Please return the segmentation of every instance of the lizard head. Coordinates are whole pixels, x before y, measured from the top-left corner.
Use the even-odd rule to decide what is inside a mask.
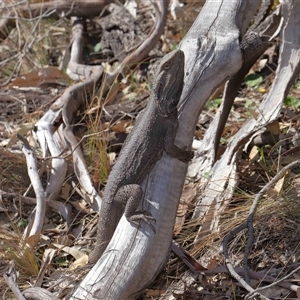
[[[177,111],[177,106],[180,99],[183,87],[184,73],[184,52],[180,50],[176,50],[168,54],[163,57],[160,64],[154,80],[153,92],[158,105],[159,111],[163,117],[166,117]]]

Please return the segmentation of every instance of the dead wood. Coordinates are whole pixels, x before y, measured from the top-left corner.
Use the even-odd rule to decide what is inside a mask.
[[[155,22],[152,29],[150,33],[143,41],[139,36],[139,44],[135,43],[136,44],[130,48],[135,48],[131,53],[124,58],[118,68],[117,68],[112,72],[108,74],[107,81],[108,86],[110,86],[118,75],[123,73],[125,67],[130,67],[130,66],[142,61],[154,47],[157,43],[165,27],[166,22],[167,18],[167,13],[169,2],[169,0],[165,0],[161,1],[156,2],[158,3],[152,2],[155,9],[156,15]],[[114,39],[117,37],[113,37]]]
[[[100,200],[99,196],[92,183],[89,176],[84,158],[80,148],[78,147],[78,143],[70,128],[72,123],[73,115],[77,110],[85,101],[86,97],[90,97],[101,77],[103,70],[101,66],[90,67],[78,64],[81,61],[83,32],[83,26],[82,21],[78,20],[73,27],[73,43],[70,61],[67,72],[70,74],[76,74],[77,78],[83,79],[83,81],[75,84],[65,90],[62,96],[58,99],[55,102],[41,119],[36,123],[35,130],[35,136],[42,146],[44,157],[48,156],[48,148],[52,157],[52,167],[54,164],[46,191],[48,199],[55,199],[60,190],[66,174],[66,163],[61,156],[62,152],[68,144],[71,148],[73,155],[75,171],[82,186],[89,196],[87,200],[96,211],[99,206]],[[59,128],[56,128],[57,124],[59,124]],[[64,124],[60,124],[63,120]]]
[[[44,189],[41,182],[38,171],[36,155],[26,139],[22,136],[18,135],[18,137],[23,143],[23,152],[25,155],[27,161],[28,173],[36,196],[37,202],[36,209],[34,213],[33,212],[34,217],[32,219],[33,223],[28,226],[24,233],[24,239],[30,236],[36,235],[40,235],[42,232],[42,227],[43,227],[46,208],[45,195]],[[35,244],[31,246],[36,246]]]
[[[44,289],[36,287],[31,287],[33,288],[29,288],[23,291],[22,293],[26,298],[26,300],[31,300],[29,299],[36,300],[60,300],[50,292]]]
[[[225,92],[223,98],[223,102],[214,119],[210,125],[204,137],[200,148],[197,150],[196,155],[199,158],[194,160],[189,169],[189,176],[193,176],[195,180],[200,180],[202,174],[207,170],[213,168],[216,162],[216,157],[222,132],[227,121],[230,110],[237,95],[239,87],[252,66],[268,47],[272,41],[269,40],[271,36],[275,33],[280,23],[280,17],[277,9],[266,21],[262,32],[258,32],[259,36],[261,36],[262,47],[256,49],[256,53],[253,53],[252,57],[244,62],[241,68],[226,84]],[[218,207],[223,210],[227,205],[221,202],[215,206],[214,202],[218,199],[210,196],[204,197],[201,195],[206,195],[206,189],[213,188],[208,184],[200,194],[197,207],[194,213],[193,218],[201,220],[202,224],[195,240],[196,243],[212,232],[214,228],[218,228],[218,216],[220,216],[222,212],[218,211]],[[203,217],[213,211],[215,226],[210,225],[212,220],[206,221]],[[235,176],[231,176],[229,187],[235,186]],[[232,189],[228,187],[228,195],[225,197],[231,198]],[[226,184],[223,178],[224,186],[220,187],[222,181],[218,181],[220,192]],[[242,147],[242,143],[247,143],[245,138],[238,147]],[[222,175],[224,174],[217,172],[215,176]],[[236,155],[235,151],[231,154]],[[201,180],[206,181],[203,177]],[[226,166],[234,166],[230,164]],[[221,159],[224,160],[225,156]],[[228,173],[228,179],[230,176]]]
[[[250,270],[246,268],[238,268],[231,265],[229,269],[226,265],[222,265],[209,269],[204,267],[193,257],[186,251],[176,242],[172,242],[172,250],[186,265],[195,275],[197,273],[206,276],[210,276],[214,275],[218,273],[224,273],[231,274],[231,270],[235,273],[235,277],[238,276],[239,280],[246,273],[248,272],[249,278],[257,280],[272,283],[266,286],[251,290],[253,291],[246,296],[249,297],[258,292],[276,285],[280,286],[291,291],[297,292],[299,286],[290,282],[288,282],[288,278],[293,274],[299,270],[300,266],[295,266],[294,270],[290,271],[289,274],[280,279],[278,279],[263,272],[258,272]],[[223,244],[227,252],[227,245],[224,244],[228,242],[227,237]],[[183,287],[178,287],[183,283],[179,283],[176,287],[181,291]],[[230,234],[230,239],[234,235]],[[272,181],[272,184],[275,184],[275,181]],[[294,167],[297,165],[295,163]],[[282,171],[281,175],[284,173]],[[195,279],[190,279],[193,281]],[[171,288],[174,289],[174,286]],[[270,185],[267,186],[270,187]]]
[[[280,58],[275,78],[271,90],[258,108],[258,118],[249,119],[231,140],[225,152],[219,161],[212,165],[211,175],[199,199],[198,206],[210,210],[205,210],[204,214],[197,212],[196,215],[203,221],[197,237],[197,241],[201,240],[207,234],[215,232],[219,229],[219,222],[221,214],[227,206],[237,182],[236,166],[238,161],[239,153],[244,146],[251,135],[257,131],[278,118],[283,102],[287,94],[298,75],[300,71],[299,62],[299,50],[300,40],[294,37],[295,31],[300,31],[296,21],[300,8],[297,1],[291,3],[286,3],[281,6],[281,15],[283,19],[283,25],[280,38],[281,43]],[[253,209],[249,214],[249,218],[246,223],[231,232],[229,236],[231,237],[244,228],[248,228],[249,232],[249,239],[246,247],[244,256],[245,272],[245,280],[235,273],[232,265],[230,265],[228,251],[225,246],[224,253],[227,262],[230,266],[230,271],[239,282],[251,293],[255,293],[254,289],[249,285],[249,278],[247,274],[247,262],[253,239],[253,229],[252,220],[255,211]],[[224,242],[227,245],[229,241],[227,236]],[[202,167],[199,174],[205,170]],[[280,171],[274,178],[278,178]],[[265,188],[269,187],[266,184]],[[206,217],[202,218],[203,214]]]
[[[14,14],[13,9],[19,11],[30,19],[34,18],[38,18],[44,14],[48,17],[55,18],[76,16],[79,17],[89,18],[94,17],[99,15],[105,6],[112,1],[106,0],[77,0],[69,1],[53,0],[44,2],[23,4],[25,1],[14,4],[12,4],[8,0],[4,7],[0,9],[0,15],[2,15],[0,22],[0,39],[4,39],[7,35],[7,30],[5,29],[9,26],[14,26],[14,20],[17,18]]]
[[[195,212],[194,217],[200,219],[202,224],[197,237],[196,242],[202,239],[209,234],[218,230],[219,222],[219,218],[226,207],[237,183],[236,170],[236,166],[239,155],[238,151],[242,149],[250,137],[257,131],[273,121],[277,118],[285,98],[291,86],[299,72],[298,68],[292,69],[284,81],[281,77],[286,70],[287,60],[290,59],[293,65],[295,57],[288,45],[289,43],[284,43],[282,37],[280,40],[282,44],[281,56],[285,58],[281,60],[277,70],[276,77],[272,85],[272,89],[261,105],[258,109],[259,115],[258,119],[249,119],[232,139],[221,159],[214,164],[214,157],[210,157],[206,149],[207,141],[211,141],[214,132],[218,122],[213,122],[205,135],[204,139],[203,148],[197,151],[198,159],[191,165],[189,174],[197,177],[211,169],[211,176],[205,186],[205,189],[200,193],[198,203],[198,208]],[[227,109],[224,101],[217,116],[219,116]],[[298,41],[295,41],[293,37],[289,35],[288,39],[293,41],[293,45],[297,45]],[[286,15],[284,20],[292,22],[292,17]],[[210,142],[213,149],[215,149],[215,145]],[[275,24],[279,24],[277,16]],[[284,34],[289,34],[286,30]],[[273,27],[272,31],[276,32]],[[233,77],[233,81],[237,80]],[[230,81],[228,85],[230,88]]]
[[[253,245],[254,237],[254,230],[253,221],[257,207],[259,202],[266,192],[284,176],[287,171],[296,167],[300,165],[300,159],[294,162],[281,169],[271,181],[263,187],[259,193],[257,194],[249,212],[249,215],[246,221],[233,230],[224,238],[223,245],[223,251],[225,259],[226,265],[230,273],[236,280],[242,284],[242,285],[251,295],[258,294],[261,296],[255,289],[250,286],[249,269],[247,262],[248,261],[250,252]],[[228,249],[228,245],[231,239],[237,234],[244,229],[248,229],[249,236],[245,248],[243,263],[244,269],[244,273],[243,271],[244,278],[236,272],[230,259]]]
[[[134,64],[143,60],[154,47],[157,43],[164,30],[167,18],[167,13],[169,2],[169,0],[163,0],[165,1],[152,2],[155,9],[156,14],[155,23],[148,37],[129,55],[122,61],[121,68],[124,68],[127,65]],[[120,73],[121,69],[116,70]]]
[[[9,269],[4,275],[4,278],[7,284],[12,291],[15,296],[18,300],[26,300],[20,291],[18,286],[17,283],[18,274],[15,268],[15,266],[14,262],[11,262]]]

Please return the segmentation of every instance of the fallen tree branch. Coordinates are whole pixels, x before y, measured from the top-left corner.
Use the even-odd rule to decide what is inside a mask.
[[[61,188],[62,184],[65,179],[66,169],[66,162],[61,156],[63,148],[67,146],[66,141],[71,148],[75,172],[82,187],[89,196],[87,200],[89,201],[94,210],[98,210],[101,200],[90,179],[82,152],[72,131],[71,126],[74,112],[89,98],[100,83],[103,70],[102,66],[94,66],[92,67],[78,64],[78,60],[81,60],[81,55],[83,28],[83,20],[79,20],[75,19],[73,30],[73,43],[71,53],[70,63],[68,67],[68,73],[77,74],[79,78],[84,80],[67,88],[63,94],[50,108],[46,113],[36,124],[34,134],[39,141],[43,151],[43,157],[47,157],[48,146],[52,157],[52,169],[48,185],[46,191],[50,198],[55,198]]]
[[[113,82],[120,73],[123,73],[124,68],[130,65],[135,63],[140,62],[144,59],[157,43],[165,27],[166,22],[167,18],[167,13],[169,2],[169,0],[165,0],[161,1],[156,1],[158,2],[151,1],[155,9],[156,15],[156,19],[150,34],[136,49],[123,60],[117,69],[107,75],[107,87],[111,86]]]
[[[290,273],[279,280],[276,278],[272,276],[270,276],[262,272],[257,272],[250,270],[249,271],[249,277],[252,279],[258,280],[264,282],[271,282],[271,284],[266,286],[261,287],[256,289],[253,289],[253,292],[249,293],[245,298],[246,300],[248,295],[252,296],[262,290],[269,288],[273,286],[279,286],[291,291],[296,292],[300,287],[300,286],[289,282],[282,282],[300,269],[300,267],[298,267]],[[227,266],[216,266],[218,267],[211,269],[213,270],[202,271],[201,273],[205,274],[206,275],[213,275],[217,273],[227,273],[231,275],[230,271],[228,270]],[[245,270],[244,268],[234,268],[234,271],[238,274],[242,276],[244,274]],[[265,296],[261,295],[259,295],[263,297]]]
[[[197,205],[197,209],[194,216],[200,222],[201,226],[195,242],[196,243],[208,235],[219,230],[219,225],[220,217],[227,206],[232,196],[238,181],[237,172],[236,174],[238,159],[243,148],[246,143],[253,134],[278,118],[282,107],[283,102],[300,71],[300,53],[299,46],[300,44],[299,35],[294,33],[300,31],[299,26],[297,26],[297,15],[300,11],[299,2],[295,1],[287,3],[281,4],[281,14],[283,21],[280,18],[280,28],[282,28],[280,38],[280,57],[276,75],[270,90],[257,109],[258,117],[248,119],[236,134],[230,140],[224,153],[220,159],[214,163],[210,158],[209,152],[204,141],[203,148],[200,153],[201,157],[196,158],[195,164],[190,165],[190,170],[194,177],[203,176],[207,172],[209,175],[209,179],[205,181],[204,187],[199,194]],[[211,134],[213,131],[209,129],[206,133],[204,140],[213,139]],[[198,161],[201,164],[197,165]]]
[[[261,287],[256,289],[255,291],[251,292],[245,296],[245,300],[246,299],[252,298],[258,294],[258,292],[259,292],[274,286],[277,285],[283,287],[288,288],[298,294],[299,290],[300,290],[300,286],[284,282],[282,281],[284,281],[299,270],[300,270],[300,266],[298,266],[298,267],[285,276],[279,279],[275,279],[274,277],[274,281],[270,284],[266,286]],[[261,280],[267,281],[269,280],[264,280],[264,278]]]
[[[240,70],[227,82],[221,105],[204,136],[201,146],[197,151],[195,155],[197,157],[189,167],[188,176],[194,180],[208,181],[200,175],[206,170],[210,170],[213,166],[215,162],[221,136],[223,131],[236,96],[237,96],[240,86],[250,69],[258,59],[270,45],[269,36],[273,35],[279,25],[280,17],[277,10],[266,20],[264,29],[262,32],[258,32],[261,37],[263,47],[257,49],[255,54],[254,52],[251,57],[244,61]],[[201,219],[207,212],[210,207],[213,197],[208,198],[206,203],[203,203],[201,197],[200,198],[197,205],[192,219]],[[200,228],[195,240],[196,244],[203,236],[203,232],[208,225],[203,224]],[[220,215],[222,214],[216,211],[216,215]]]
[[[169,2],[169,0],[165,0],[161,1],[156,1],[158,2],[151,1],[155,9],[156,15],[155,23],[148,37],[134,51],[123,60],[120,66],[116,71],[116,73],[120,73],[123,68],[128,65],[140,62],[144,59],[157,43],[160,37],[164,30],[167,18],[167,14]]]
[[[6,283],[13,293],[18,300],[26,300],[20,291],[18,287],[17,282],[18,274],[15,268],[15,263],[12,261],[10,264],[9,270],[3,275]]]
[[[233,239],[233,237],[244,229],[248,229],[249,233],[249,237],[245,248],[244,259],[244,271],[248,272],[247,262],[249,254],[251,249],[254,236],[253,220],[256,209],[259,201],[263,196],[277,181],[281,179],[288,170],[297,167],[300,163],[300,159],[293,162],[288,165],[279,171],[272,179],[272,180],[265,185],[256,196],[250,209],[248,218],[245,222],[233,230],[227,235],[225,237],[223,241],[223,251],[225,259],[226,265],[231,275],[238,281],[242,284],[242,286],[252,294],[256,291],[250,286],[248,282],[243,279],[235,270],[233,266],[229,257],[228,246],[229,242]]]
[[[216,267],[212,269],[208,269],[204,267],[193,257],[176,242],[172,241],[172,250],[179,258],[183,260],[183,261],[192,272],[197,272],[205,275],[206,276],[211,276],[220,273],[224,273],[231,274],[226,265],[221,265]],[[263,272],[259,272],[248,270],[250,278],[264,282],[271,282],[271,284],[266,286],[261,287],[256,289],[251,293],[246,296],[251,296],[255,293],[260,291],[271,287],[276,285],[282,287],[291,291],[296,292],[300,287],[292,283],[284,281],[287,279],[293,274],[299,270],[300,266],[299,265],[287,275],[278,280],[278,279]],[[245,274],[245,268],[235,267],[234,270],[237,274],[241,276]]]
[[[25,289],[22,293],[25,297],[34,300],[59,300],[59,298],[58,298],[50,292],[45,289],[37,287],[30,287],[32,288]]]
[[[45,192],[40,179],[38,172],[37,162],[35,153],[29,144],[25,137],[18,134],[17,137],[23,142],[23,146],[22,150],[26,158],[29,177],[37,199],[36,208],[34,215],[34,220],[31,228],[29,234],[26,229],[27,234],[26,238],[34,235],[40,235],[42,231],[42,227],[43,227],[46,208],[45,197]]]

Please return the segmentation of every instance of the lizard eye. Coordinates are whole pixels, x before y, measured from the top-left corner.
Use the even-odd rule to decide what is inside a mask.
[[[164,70],[168,70],[170,68],[170,64],[166,63],[163,67]]]

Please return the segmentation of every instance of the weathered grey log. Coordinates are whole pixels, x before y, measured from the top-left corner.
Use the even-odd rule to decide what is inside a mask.
[[[196,158],[189,167],[188,176],[200,181],[202,186],[206,188],[207,177],[202,176],[205,173],[210,172],[212,176],[218,176],[220,178],[211,181],[210,189],[199,192],[198,202],[194,213],[193,218],[198,220],[201,225],[195,241],[197,242],[201,240],[212,232],[211,221],[213,218],[216,225],[218,223],[217,219],[221,216],[221,212],[216,210],[216,193],[213,197],[212,194],[217,190],[222,191],[223,187],[228,187],[226,197],[229,200],[236,184],[235,172],[230,163],[226,163],[225,169],[229,172],[232,170],[231,176],[223,170],[215,173],[215,175],[211,172],[214,166],[221,136],[227,120],[230,111],[241,84],[252,66],[270,45],[270,37],[274,35],[280,22],[280,17],[277,9],[265,24],[262,31],[258,31],[263,46],[252,50],[250,44],[250,52],[253,56],[249,59],[245,60],[241,69],[227,82],[223,97],[223,101],[218,111],[205,134],[200,147],[196,153]],[[205,222],[203,222],[203,217],[211,211]],[[231,180],[229,186],[227,181]],[[218,187],[215,186],[215,182],[217,182]],[[246,32],[247,36],[249,31]],[[213,191],[211,188],[214,186]]]
[[[186,164],[177,161],[165,154],[144,182],[145,195],[144,202],[141,208],[149,210],[156,221],[157,234],[153,233],[149,227],[143,225],[139,228],[132,227],[123,216],[106,251],[98,262],[89,273],[70,299],[135,299],[140,292],[152,281],[164,265],[169,252],[175,217],[187,169]],[[244,32],[259,2],[241,0],[221,1],[208,0],[203,8],[194,24],[180,45],[180,49],[184,51],[186,59],[185,84],[181,99],[179,126],[177,134],[176,145],[182,147],[192,142],[193,133],[198,116],[205,103],[215,88],[238,71],[242,64],[242,56],[239,43],[239,38]]]
[[[275,78],[268,94],[257,109],[258,115],[256,118],[250,118],[232,138],[228,145],[226,150],[221,159],[214,164],[209,170],[211,175],[201,195],[199,196],[197,206],[210,207],[204,211],[198,208],[197,216],[201,222],[201,228],[196,240],[201,240],[210,233],[218,231],[220,218],[221,215],[227,206],[234,190],[237,184],[237,164],[239,156],[239,152],[252,135],[259,130],[278,118],[284,100],[290,88],[299,74],[299,55],[300,42],[297,33],[300,29],[296,19],[295,14],[299,13],[300,8],[297,1],[286,1],[281,8],[283,20],[281,20],[282,28],[278,28],[282,35],[279,39],[281,44],[279,56],[280,56]],[[197,172],[202,174],[200,168],[197,167]]]

